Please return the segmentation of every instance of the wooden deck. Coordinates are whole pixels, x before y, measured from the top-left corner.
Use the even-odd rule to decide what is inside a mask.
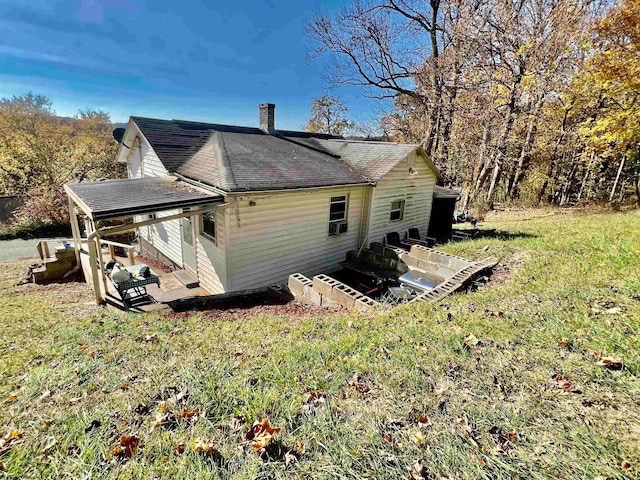
[[[187,288],[184,283],[185,279],[189,285],[193,282],[188,280],[190,276],[186,271],[176,271],[178,272],[160,274],[160,287],[154,284],[146,287],[147,293],[149,298],[136,304],[129,309],[125,307],[119,294],[111,282],[107,279],[107,289],[105,293],[103,282],[100,278],[101,295],[109,308],[132,311],[147,312],[169,308],[169,303],[184,298],[209,295],[207,291],[200,287]],[[82,267],[86,281],[91,284],[93,280],[87,248],[83,248],[80,255]],[[126,266],[132,265],[128,258],[119,256],[115,258]],[[108,250],[103,250],[104,259],[110,258]]]

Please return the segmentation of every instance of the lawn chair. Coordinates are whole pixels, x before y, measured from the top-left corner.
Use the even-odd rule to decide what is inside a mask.
[[[410,228],[406,230],[404,243],[415,245],[420,245],[426,247],[431,247],[436,244],[436,239],[431,237],[426,237],[423,241],[420,237],[419,229],[414,227],[415,228]]]
[[[401,239],[399,233],[397,232],[388,232],[384,237],[383,243],[385,246],[402,247],[401,243]]]
[[[154,301],[148,294],[146,290],[146,285],[155,284],[160,285],[160,279],[158,275],[146,265],[141,264],[125,267],[118,261],[112,260],[104,267],[108,277],[118,292],[126,308],[130,308],[134,300],[139,300],[146,297]]]

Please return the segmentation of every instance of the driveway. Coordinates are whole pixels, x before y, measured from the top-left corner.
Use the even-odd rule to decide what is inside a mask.
[[[45,240],[49,242],[49,248],[52,253],[54,248],[67,238],[61,238],[44,238],[24,240],[22,239],[8,240],[0,241],[0,261],[16,260],[21,259],[39,258],[36,246],[39,241]]]

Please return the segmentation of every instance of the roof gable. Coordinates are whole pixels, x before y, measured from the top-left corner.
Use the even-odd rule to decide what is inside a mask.
[[[414,145],[345,139],[339,136],[306,132],[278,131],[274,134],[269,134],[258,128],[233,126],[176,120],[162,120],[139,117],[131,117],[130,125],[135,124],[170,173],[176,173],[229,192],[292,189],[362,184],[366,184],[378,181],[411,153],[417,150],[440,179],[440,174],[419,145]]]

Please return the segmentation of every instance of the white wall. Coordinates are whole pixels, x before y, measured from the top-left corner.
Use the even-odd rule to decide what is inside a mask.
[[[339,262],[344,261],[346,252],[358,248],[364,189],[368,187],[337,188],[241,197],[235,205],[227,208],[226,215],[228,237],[226,242],[228,282],[227,290],[239,290],[286,282],[289,274],[298,272],[311,276],[337,268]],[[348,231],[344,234],[328,237],[328,226],[330,197],[349,194],[348,215]],[[250,200],[255,201],[254,207],[249,205]]]
[[[183,266],[180,220],[171,220],[148,227],[139,228],[139,235],[148,241],[161,252],[177,264]],[[157,155],[144,139],[140,135],[132,147],[127,158],[129,178],[156,177],[168,177],[169,173],[164,167]],[[158,218],[179,213],[178,209],[157,214]],[[136,216],[137,221],[147,219],[142,216]]]
[[[402,239],[407,228],[418,227],[422,238],[426,237],[431,211],[433,192],[436,181],[436,175],[424,160],[422,156],[412,153],[379,181],[373,191],[373,198],[371,204],[371,212],[368,242],[382,242],[385,234],[394,231],[399,233]],[[404,218],[400,221],[390,221],[391,203],[396,200],[405,200]],[[418,173],[413,175],[408,170],[413,167]]]
[[[225,213],[221,208],[216,211],[216,239],[215,243],[208,237],[202,234],[201,216],[196,217],[194,224],[196,232],[195,239],[195,250],[197,261],[197,275],[200,281],[200,285],[212,294],[229,292],[227,278],[226,243],[226,238]]]

